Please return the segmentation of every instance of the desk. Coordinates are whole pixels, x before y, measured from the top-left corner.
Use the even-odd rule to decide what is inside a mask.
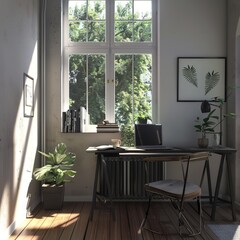
[[[233,185],[231,175],[232,177],[229,160],[226,156],[229,154],[235,153],[236,149],[231,148],[227,147],[219,146],[217,147],[200,148],[192,147],[183,147],[179,148],[175,147],[167,149],[147,149],[149,150],[130,148],[122,148],[102,150],[98,150],[93,147],[89,147],[86,151],[90,152],[94,152],[97,156],[97,162],[95,174],[93,193],[92,199],[92,203],[90,215],[90,219],[92,219],[94,210],[96,206],[97,190],[98,180],[100,172],[100,164],[102,163],[106,165],[105,157],[108,156],[116,157],[135,156],[141,157],[146,156],[157,156],[168,155],[170,156],[187,153],[192,153],[202,151],[206,151],[217,154],[221,155],[220,163],[219,167],[213,202],[212,204],[211,219],[215,221],[215,216],[217,203],[219,199],[219,191],[222,177],[224,162],[226,159],[227,168],[229,189],[230,195],[230,202],[232,214],[233,221],[236,221],[236,218],[234,202]],[[107,168],[105,168],[105,174],[107,183],[107,187],[109,190],[109,199],[112,208],[112,201],[111,188],[109,178],[109,176],[107,172]],[[210,174],[209,169],[207,166],[208,179],[210,180]],[[113,216],[115,216],[113,210]],[[211,194],[210,197],[211,200]]]

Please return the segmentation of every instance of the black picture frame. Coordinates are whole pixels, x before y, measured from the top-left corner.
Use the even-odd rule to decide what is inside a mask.
[[[177,102],[201,102],[205,100],[210,101],[214,101],[214,98],[218,97],[226,101],[226,61],[226,57],[177,57]]]
[[[24,112],[24,117],[33,117],[34,115],[34,78],[25,73],[23,75],[23,102],[24,108],[23,106]]]

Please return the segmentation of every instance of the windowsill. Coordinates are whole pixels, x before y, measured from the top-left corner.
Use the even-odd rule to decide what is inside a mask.
[[[71,132],[63,132],[62,130],[62,133],[83,133],[83,134],[86,133],[109,133],[107,134],[112,133],[112,134],[115,133],[120,133],[120,131],[107,131],[101,130],[101,132],[97,132],[97,125],[85,125],[84,128],[82,128],[80,132],[79,131],[77,132],[72,131],[74,132],[69,131]]]

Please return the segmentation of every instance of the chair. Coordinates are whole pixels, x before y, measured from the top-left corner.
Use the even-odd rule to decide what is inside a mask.
[[[146,170],[147,182],[145,185],[145,190],[149,195],[149,199],[148,204],[145,215],[138,232],[140,234],[143,228],[150,231],[154,233],[160,234],[159,231],[149,228],[145,227],[145,225],[148,215],[151,203],[153,196],[159,196],[162,198],[170,199],[173,205],[174,209],[176,209],[178,217],[179,233],[181,236],[185,235],[189,236],[193,236],[201,234],[202,222],[201,194],[201,190],[202,178],[200,185],[188,182],[188,175],[189,171],[190,163],[194,161],[208,161],[209,152],[198,152],[184,155],[161,156],[159,157],[148,157],[144,159],[145,163]],[[182,180],[176,180],[168,179],[149,183],[148,178],[147,171],[150,161],[180,161],[182,166],[183,178]],[[185,201],[194,200],[196,199],[198,204],[199,221],[199,225],[196,230],[196,228],[192,226],[186,215],[184,211],[184,205]],[[182,228],[184,227],[188,230],[183,233]]]

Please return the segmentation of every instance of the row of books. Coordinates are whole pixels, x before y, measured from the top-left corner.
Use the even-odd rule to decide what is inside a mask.
[[[76,110],[74,110],[70,109],[65,112],[62,113],[62,132],[69,133],[85,132],[87,126],[86,125],[87,115],[86,111],[84,107],[80,107],[80,109]],[[120,130],[118,124],[114,123],[109,123],[108,121],[104,121],[104,122],[97,125],[97,131],[98,133],[111,132],[119,132]]]
[[[62,127],[63,127],[62,131],[67,133],[70,132],[80,132],[80,114],[78,110],[69,110],[67,111],[62,113],[62,120],[63,122]]]
[[[62,131],[66,133],[84,132],[85,128],[86,120],[85,116],[86,112],[85,108],[81,107],[80,109],[76,110],[67,110],[67,111],[62,113]]]
[[[98,133],[109,132],[119,132],[120,130],[118,124],[114,123],[105,123],[101,124],[98,124],[97,127],[97,131]]]

